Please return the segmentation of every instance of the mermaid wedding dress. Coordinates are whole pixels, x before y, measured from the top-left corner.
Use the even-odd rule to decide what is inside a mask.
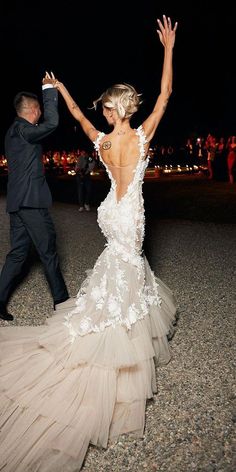
[[[156,393],[155,364],[167,363],[170,358],[168,335],[172,332],[176,311],[174,296],[170,290],[161,280],[156,278],[142,252],[144,233],[144,210],[142,192],[143,177],[149,160],[144,160],[145,135],[141,126],[136,130],[139,155],[135,163],[123,167],[105,166],[111,181],[110,191],[98,209],[98,223],[107,240],[105,248],[81,287],[76,297],[61,305],[65,307],[49,318],[46,326],[28,327],[8,327],[0,329],[0,470],[4,472],[74,472],[81,469],[89,443],[106,448],[110,440],[124,433],[132,433],[141,437],[144,430],[146,400]],[[94,145],[100,156],[100,144],[104,134],[100,133]],[[118,199],[117,184],[120,177],[125,182]]]

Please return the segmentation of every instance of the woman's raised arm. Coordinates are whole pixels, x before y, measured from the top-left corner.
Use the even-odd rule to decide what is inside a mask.
[[[144,122],[143,126],[148,142],[150,142],[153,137],[159,123],[166,109],[168,102],[170,96],[172,92],[173,70],[173,49],[175,41],[175,35],[177,27],[177,21],[172,29],[171,19],[163,15],[163,22],[157,20],[159,28],[157,31],[159,38],[161,42],[164,47],[164,54],[162,74],[161,81],[161,90],[159,94],[152,112]]]

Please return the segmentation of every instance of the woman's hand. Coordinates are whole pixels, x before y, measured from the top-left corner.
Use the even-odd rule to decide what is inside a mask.
[[[58,91],[62,91],[63,87],[65,90],[65,87],[63,83],[57,80],[56,79],[54,86],[54,87],[58,89]]]
[[[175,24],[173,28],[172,29],[172,25],[170,17],[166,18],[165,14],[164,16],[163,14],[163,22],[161,22],[159,18],[157,21],[159,28],[157,31],[159,38],[161,42],[165,48],[173,48],[175,40],[175,35],[178,23],[176,21]]]

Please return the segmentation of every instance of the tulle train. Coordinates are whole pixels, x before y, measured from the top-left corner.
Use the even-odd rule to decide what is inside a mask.
[[[64,322],[64,316],[75,306],[76,298],[68,300],[47,322],[47,326],[29,327],[9,327],[1,329],[0,336],[1,365],[0,370],[0,470],[6,472],[77,472],[82,466],[89,443],[105,448],[110,440],[114,440],[121,434],[130,432],[141,437],[144,430],[145,408],[146,400],[156,392],[155,361],[159,364],[166,363],[170,360],[168,334],[173,331],[176,309],[173,294],[160,279],[156,279],[159,294],[162,300],[161,306],[151,305],[149,314],[132,325],[130,329],[120,325],[106,327],[103,331],[76,337],[72,343],[68,329]],[[146,261],[146,281],[153,276]]]

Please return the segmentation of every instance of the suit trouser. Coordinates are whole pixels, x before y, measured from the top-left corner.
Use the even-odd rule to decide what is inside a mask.
[[[92,181],[90,175],[82,177],[80,175],[76,175],[77,188],[78,200],[79,206],[84,206],[84,204],[90,204],[91,196],[92,185]]]
[[[21,273],[24,264],[27,258],[32,241],[36,249],[43,264],[46,275],[51,291],[54,302],[64,300],[68,297],[68,292],[60,269],[56,246],[56,235],[53,222],[49,213],[48,209],[21,208],[18,212],[10,213],[10,231],[11,251],[6,255],[6,260],[1,272],[0,279],[0,301],[6,304],[13,289],[16,281]]]

